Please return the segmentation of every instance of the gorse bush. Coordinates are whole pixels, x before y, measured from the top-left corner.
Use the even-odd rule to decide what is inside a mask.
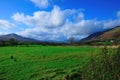
[[[113,55],[113,60],[112,58],[113,61],[114,73],[113,75],[117,77],[115,78],[119,78],[117,79],[120,80],[120,46],[119,46],[115,55]]]
[[[83,67],[82,72],[82,74],[83,80],[120,80],[120,45],[118,48],[115,52],[116,53],[111,54],[112,52],[108,50],[106,46],[102,49],[102,50],[101,54],[94,56],[91,57],[89,63]]]

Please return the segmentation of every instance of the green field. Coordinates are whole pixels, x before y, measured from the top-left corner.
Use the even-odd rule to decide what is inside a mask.
[[[28,47],[0,47],[0,80],[65,80],[65,77],[68,75],[70,75],[75,72],[80,72],[82,67],[88,62],[91,55],[96,55],[96,54],[101,52],[101,49],[97,47],[89,47],[85,46],[81,47],[76,46],[30,46]],[[76,78],[75,80],[77,80]]]

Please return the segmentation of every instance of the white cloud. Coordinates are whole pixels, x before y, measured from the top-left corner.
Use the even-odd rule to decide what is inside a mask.
[[[120,11],[117,12],[117,16],[120,20]]]
[[[32,2],[38,7],[41,8],[47,8],[50,4],[49,5],[49,0],[29,0]]]
[[[78,22],[66,22],[64,26],[63,25],[61,29],[58,29],[57,33],[58,31],[59,33],[64,35],[66,39],[69,39],[71,36],[77,38],[75,39],[80,39],[85,37],[92,33],[97,32],[102,30],[102,26],[100,22],[96,20],[81,20]]]
[[[120,26],[120,20],[118,19],[114,20],[107,20],[103,22],[104,29],[107,29],[112,28],[118,26]]]
[[[33,16],[25,15],[22,13],[23,14],[17,13],[16,13],[11,17],[16,21],[21,22],[27,25],[27,26],[34,27],[58,27],[64,24],[65,20],[65,18],[70,14],[66,12],[69,12],[67,11],[71,12],[69,11],[71,10],[63,11],[59,8],[60,7],[54,6],[53,10],[51,12],[43,11],[38,11],[34,13],[33,12]],[[72,13],[72,10],[71,11]]]
[[[4,20],[0,20],[0,29],[9,29],[14,27],[15,25],[14,24],[9,22],[10,21]]]
[[[61,41],[66,40],[71,37],[71,36],[77,38],[75,39],[80,39],[89,35],[95,32],[101,31],[107,29],[120,25],[120,21],[119,19],[113,20],[109,20],[99,21],[95,19],[87,20],[84,17],[84,13],[78,10],[73,10],[69,9],[61,10],[58,6],[54,6],[54,8],[50,11],[40,11],[34,12],[32,16],[23,14],[24,13],[16,13],[11,17],[16,21],[22,23],[30,27],[24,31],[20,32],[17,33],[20,34],[24,36],[33,38],[41,40],[50,40]]]

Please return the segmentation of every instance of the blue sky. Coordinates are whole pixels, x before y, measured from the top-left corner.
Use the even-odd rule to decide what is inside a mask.
[[[120,25],[120,4],[119,6],[120,0],[73,0],[75,1],[71,0],[0,0],[0,34],[16,33],[23,36],[28,37],[29,37],[41,40],[46,40],[61,41],[65,41],[67,40],[71,37],[75,37],[76,40],[78,40],[87,36],[95,32],[101,31],[118,26]]]

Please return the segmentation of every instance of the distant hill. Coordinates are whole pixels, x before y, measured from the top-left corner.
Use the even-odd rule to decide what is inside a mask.
[[[15,41],[20,42],[30,42],[35,43],[40,41],[30,38],[23,37],[19,35],[12,33],[14,34],[1,35],[0,36],[0,41],[8,41],[12,38],[14,38]]]
[[[118,26],[116,27],[102,32],[99,32],[92,34],[86,38],[82,39],[80,42],[94,41],[100,41],[112,39],[116,40],[120,40],[120,26]]]

